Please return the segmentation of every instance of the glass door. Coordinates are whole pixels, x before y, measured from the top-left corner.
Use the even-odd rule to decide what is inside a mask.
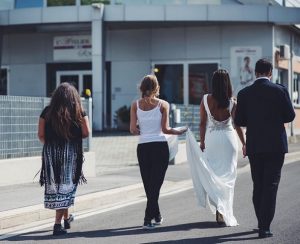
[[[92,95],[92,75],[91,71],[57,71],[56,74],[56,86],[64,82],[67,82],[73,85],[78,91],[81,96],[84,96],[85,93],[83,92],[87,89],[89,89],[91,92]]]
[[[180,104],[184,104],[186,105],[191,104],[200,105],[203,95],[211,92],[211,81],[213,72],[217,70],[219,66],[219,62],[215,61],[204,62],[190,61],[184,62],[158,62],[152,64],[153,73],[157,76],[160,86],[160,98],[165,100],[171,103]]]
[[[0,95],[8,95],[8,69],[6,68],[1,68],[0,71]]]
[[[216,63],[208,63],[210,64],[204,63],[200,64],[198,63],[194,63],[192,64],[188,64],[188,72],[189,94],[189,104],[199,105],[200,104],[204,94],[210,93],[211,91],[211,81],[214,70],[215,72],[218,68],[218,64]]]
[[[79,91],[79,75],[61,75],[60,78],[59,83],[63,83],[66,82],[71,84],[72,85]]]
[[[169,102],[170,103],[182,104],[183,102],[183,65],[181,64],[155,64],[154,68],[154,72],[159,82],[160,88],[160,98]]]

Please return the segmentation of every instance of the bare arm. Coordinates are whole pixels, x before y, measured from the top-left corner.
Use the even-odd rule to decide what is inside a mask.
[[[169,104],[165,101],[163,101],[161,105],[162,119],[161,125],[163,133],[165,134],[180,135],[184,133],[187,129],[177,130],[174,129],[169,126]]]
[[[203,99],[202,100],[202,101],[200,105],[200,148],[203,152],[205,148],[205,140],[206,128],[207,118],[207,114],[205,110]]]
[[[89,122],[88,116],[83,117],[83,120],[81,124],[82,136],[82,138],[84,138],[88,137],[91,131],[90,127]]]
[[[45,119],[41,118],[39,118],[38,127],[38,137],[41,143],[45,143]]]
[[[246,154],[246,145],[244,133],[242,128],[238,126],[235,126],[236,131],[240,140],[242,144],[243,155],[245,158]],[[233,106],[232,113],[231,113],[233,118],[233,122],[235,118],[236,106],[236,101]]]
[[[139,135],[140,133],[139,129],[137,125],[137,105],[135,101],[133,102],[132,102],[130,114],[130,132],[135,135]]]

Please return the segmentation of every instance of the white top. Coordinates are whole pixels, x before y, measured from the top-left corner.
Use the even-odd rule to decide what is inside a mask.
[[[160,101],[157,106],[154,108],[148,111],[141,110],[139,107],[139,101],[137,101],[137,117],[139,125],[140,133],[139,140],[139,144],[152,142],[156,142],[167,141],[165,135],[163,134],[161,126],[162,114],[160,110],[161,105]]]

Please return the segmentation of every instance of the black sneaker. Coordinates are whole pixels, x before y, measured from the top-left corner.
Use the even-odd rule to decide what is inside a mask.
[[[157,216],[159,217],[155,217],[154,220],[154,225],[162,225],[163,221],[163,217],[161,216]]]
[[[143,227],[141,228],[148,230],[156,228],[155,227],[155,225],[151,222],[146,222],[145,220]]]
[[[74,221],[74,216],[71,214],[70,214],[68,219],[64,220],[64,229],[70,229],[71,227],[70,223]]]
[[[63,229],[61,224],[55,224],[53,228],[53,236],[57,236],[67,234],[67,231],[64,229]]]

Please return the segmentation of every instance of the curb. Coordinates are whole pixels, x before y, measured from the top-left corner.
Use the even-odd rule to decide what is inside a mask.
[[[70,212],[75,213],[75,215],[85,212],[91,212],[97,209],[103,209],[125,204],[129,202],[146,199],[142,183],[116,188],[99,192],[82,195],[75,198],[75,204],[70,208]],[[48,220],[52,223],[55,215],[55,211],[49,209],[45,209],[43,204],[39,204],[31,206],[0,212],[0,235],[10,232],[10,229],[14,229],[33,222],[38,222]],[[169,181],[165,181],[160,193],[165,195],[173,192],[191,188],[192,184],[191,180],[185,180],[177,182]]]

